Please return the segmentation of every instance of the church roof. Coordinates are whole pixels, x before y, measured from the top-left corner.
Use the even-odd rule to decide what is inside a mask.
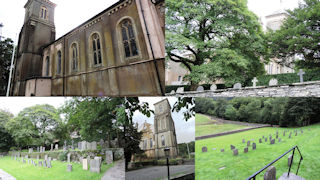
[[[285,11],[287,10],[282,9],[278,9],[280,10],[275,11],[272,13],[266,16],[267,17],[275,16],[283,14],[289,14]]]
[[[145,125],[148,126],[150,126],[150,130],[154,133],[154,125],[146,122],[142,123],[144,124],[139,125],[138,130],[138,132],[140,132],[144,130]]]

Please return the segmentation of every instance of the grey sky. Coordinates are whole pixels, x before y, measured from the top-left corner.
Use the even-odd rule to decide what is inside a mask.
[[[56,38],[58,38],[67,33],[71,30],[84,22],[102,11],[106,9],[118,1],[119,0],[93,0],[89,1],[77,0],[50,0],[57,5],[55,12]],[[18,36],[23,25],[24,17],[25,13],[24,6],[28,0],[1,0],[3,1],[0,7],[0,23],[4,24],[2,31],[2,35],[5,37],[9,37],[14,40],[17,32]]]

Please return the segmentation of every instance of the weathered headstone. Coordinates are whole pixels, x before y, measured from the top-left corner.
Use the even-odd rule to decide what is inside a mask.
[[[46,161],[44,159],[43,162],[43,167],[47,167]]]
[[[179,87],[176,92],[177,93],[184,93],[184,87]]]
[[[88,170],[88,160],[89,159],[85,158],[81,160],[83,161],[82,162],[83,170]]]
[[[33,148],[29,148],[29,153],[33,153]]]
[[[244,153],[247,153],[248,151],[248,147],[244,148]]]
[[[203,86],[199,86],[196,91],[199,92],[203,92],[204,91],[204,87]]]
[[[45,148],[46,149],[44,146],[42,152],[45,152]]]
[[[60,149],[58,148],[58,144],[55,144],[55,150],[56,150]]]
[[[233,155],[236,156],[238,155],[238,149],[233,149]]]
[[[93,143],[88,142],[86,143],[87,147],[86,146],[87,150],[91,150],[92,148],[91,144]]]
[[[53,144],[51,144],[51,147],[50,151],[53,151]]]
[[[274,86],[278,85],[278,80],[274,78],[269,81],[269,86]]]
[[[95,141],[94,140],[91,144],[91,150],[97,150],[97,142]]]
[[[265,142],[267,142],[267,138],[265,138]]]
[[[207,147],[205,146],[203,147],[202,148],[202,152],[207,152]]]
[[[261,137],[259,140],[259,143],[262,143]]]
[[[270,142],[270,144],[275,144],[275,139],[272,139]]]
[[[264,175],[264,180],[276,180],[276,168],[274,166],[270,166],[266,171]]]
[[[247,141],[247,146],[250,146],[250,141]]]
[[[221,149],[221,152],[224,152],[224,149]]]
[[[241,89],[242,87],[241,83],[236,83],[235,85],[234,83],[233,89]]]
[[[76,149],[74,147],[74,140],[72,138],[72,143],[71,148],[72,150]]]
[[[256,143],[252,143],[252,149],[255,150],[256,148]]]
[[[101,165],[100,160],[101,162],[101,158],[97,157],[94,157],[96,158],[90,160],[90,172],[93,172],[100,173],[101,169]]]
[[[245,143],[245,139],[242,139],[242,143]]]
[[[169,93],[172,95],[174,95],[175,94],[175,90],[173,90]]]
[[[258,80],[255,76],[253,80],[252,81],[254,89],[256,86],[256,82],[257,84]]]
[[[278,133],[276,136],[276,139],[278,139]]]
[[[67,167],[67,172],[72,172],[72,164],[68,164]]]
[[[300,83],[301,83],[305,82],[303,80],[303,75],[306,73],[301,69],[300,68],[299,73],[296,74],[300,77]]]
[[[210,90],[213,91],[217,90],[217,86],[214,84],[213,84],[210,86]]]
[[[67,156],[67,162],[70,163],[71,161],[71,153],[68,153]]]
[[[106,163],[109,164],[113,163],[113,152],[111,151],[106,151]],[[207,151],[207,147],[203,147],[202,150],[203,153],[204,151],[204,149],[206,153]]]
[[[39,167],[43,166],[42,165],[42,161],[37,162],[39,163]]]
[[[51,158],[48,158],[47,161],[47,168],[52,168],[51,162]]]
[[[86,144],[87,142],[86,141],[82,141],[81,144],[81,150],[83,151],[87,149],[87,145]]]
[[[231,145],[230,144],[231,150],[234,150],[235,148],[235,146]]]
[[[293,161],[293,156],[291,155],[293,154],[289,155],[288,160],[288,166],[290,166]]]
[[[38,146],[37,148],[37,152],[40,152],[40,150]]]

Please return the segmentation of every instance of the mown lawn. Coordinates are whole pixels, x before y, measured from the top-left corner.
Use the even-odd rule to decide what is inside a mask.
[[[262,128],[234,134],[196,141],[196,153],[195,157],[196,169],[196,179],[200,180],[215,179],[213,180],[219,179],[223,180],[228,179],[245,179],[269,163],[294,146],[297,145],[301,151],[304,159],[301,164],[298,174],[306,179],[319,179],[320,175],[320,124],[301,128],[298,130],[303,129],[303,134],[299,131],[298,136],[294,136],[293,132],[291,139],[288,138],[289,134],[288,132],[284,137],[282,131],[286,129],[292,131],[296,128]],[[287,164],[289,154],[284,157],[274,164],[277,170],[277,179],[284,173],[288,171],[288,166]],[[277,139],[275,145],[270,145],[269,140],[260,144],[259,140],[263,135],[268,137],[271,133],[274,139],[277,129],[279,132],[279,137],[283,141],[279,143]],[[246,143],[241,143],[243,138],[246,140],[253,140],[257,145],[257,149],[253,151],[251,145],[247,154],[243,153]],[[294,158],[294,161],[291,172],[296,172],[300,157],[296,150]],[[236,146],[239,151],[239,155],[234,157],[230,147],[231,144]],[[207,146],[209,152],[202,153],[202,147]],[[263,179],[264,171],[256,179]],[[219,152],[224,147],[225,152]],[[212,149],[216,147],[216,151]]]
[[[237,125],[233,124],[208,124],[206,123],[214,122],[216,121],[212,120],[208,117],[200,114],[196,114],[195,116],[196,128],[196,137],[212,134],[234,130],[249,128],[248,126]]]
[[[73,167],[73,172],[67,172],[67,164],[69,163],[58,161],[52,161],[52,168],[36,167],[30,164],[26,163],[19,162],[15,160],[10,157],[5,157],[0,159],[0,168],[13,176],[18,180],[61,180],[100,180],[105,172],[114,165],[112,164],[108,165],[104,164],[102,165],[100,174],[88,171],[82,170],[82,164],[72,163]]]

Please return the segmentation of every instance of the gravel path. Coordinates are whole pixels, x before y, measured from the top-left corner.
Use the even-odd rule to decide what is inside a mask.
[[[0,170],[0,180],[16,180],[16,178],[15,178],[1,169]]]
[[[109,169],[107,171],[104,175],[101,180],[124,180],[125,178],[125,160],[120,160],[116,162],[115,161],[115,165]]]

